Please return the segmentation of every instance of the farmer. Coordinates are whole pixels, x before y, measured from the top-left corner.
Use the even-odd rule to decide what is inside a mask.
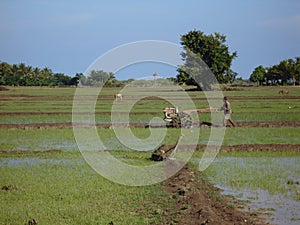
[[[220,109],[220,110],[224,110],[224,114],[223,125],[225,128],[227,125],[227,121],[229,121],[232,126],[235,127],[235,125],[233,121],[231,119],[231,114],[232,112],[230,104],[227,97],[225,95],[223,99],[224,103],[223,105]]]

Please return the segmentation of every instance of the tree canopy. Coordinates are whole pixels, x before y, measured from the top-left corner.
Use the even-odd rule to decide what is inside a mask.
[[[33,68],[32,66],[28,66],[24,63],[16,64],[11,65],[5,62],[0,62],[0,85],[15,86],[58,86],[77,85],[80,77],[78,73],[73,77],[68,76],[62,73],[53,73],[52,70],[47,67],[41,69],[37,67]]]
[[[102,86],[102,85],[110,87],[123,85],[116,79],[114,74],[109,72],[108,73],[101,70],[97,71],[93,70],[85,77],[82,73],[78,73],[73,77],[68,76],[63,73],[53,73],[51,69],[47,67],[41,69],[37,67],[28,66],[24,63],[16,64],[11,65],[6,62],[0,62],[0,85],[11,86],[77,86],[81,80],[81,84],[91,86]]]
[[[261,65],[257,67],[256,67],[250,76],[250,81],[257,83],[257,86],[259,86],[264,80],[266,76],[266,69]]]
[[[186,51],[181,54],[185,64],[178,69],[177,82],[193,82],[189,79],[197,79],[197,76],[205,76],[205,72],[208,72],[206,67],[208,67],[215,76],[218,82],[223,83],[233,82],[237,73],[231,70],[231,64],[233,59],[237,57],[237,52],[230,54],[228,46],[226,44],[226,36],[217,33],[206,35],[200,31],[194,30],[189,32],[181,37],[181,43]],[[202,62],[199,61],[200,58]]]
[[[272,85],[280,85],[293,84],[300,83],[300,57],[296,57],[295,59],[288,59],[280,61],[279,64],[276,64],[272,66],[264,68],[262,65],[256,67],[250,76],[250,80],[254,82],[257,82],[260,86],[261,84]]]
[[[106,72],[102,70],[93,70],[89,72],[89,73],[86,77],[82,75],[80,80],[80,84],[86,86],[101,86],[114,87],[118,87],[123,85],[122,82],[118,81],[115,76],[112,72]]]

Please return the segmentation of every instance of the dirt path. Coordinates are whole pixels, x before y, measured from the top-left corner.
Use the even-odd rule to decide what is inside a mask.
[[[0,124],[0,129],[49,129],[53,128],[54,129],[73,128],[73,126],[80,127],[92,127],[95,125],[85,124],[74,124],[74,126],[71,122],[67,122],[65,123],[43,123],[21,124]],[[237,122],[236,125],[238,127],[299,127],[300,125],[300,121],[286,121],[282,122],[278,121],[280,122]],[[118,127],[143,128],[147,128],[149,124],[141,123],[130,123],[129,125],[125,123],[118,123],[120,124],[115,124],[114,127]],[[112,124],[96,124],[97,129],[98,128],[112,128]],[[162,124],[157,124],[156,126],[152,125],[152,127],[163,127],[166,125]],[[196,128],[199,125],[195,125]],[[233,129],[235,128],[231,128],[229,129]]]
[[[194,170],[187,166],[184,166],[178,173],[166,181],[162,184],[166,192],[176,199],[177,203],[175,207],[171,211],[165,212],[165,224],[171,224],[188,225],[206,225],[204,224],[213,225],[259,225],[270,224],[263,221],[262,217],[254,213],[250,214],[241,210],[242,206],[240,202],[225,196],[222,196],[219,189],[215,187],[205,180],[204,176],[199,172]]]

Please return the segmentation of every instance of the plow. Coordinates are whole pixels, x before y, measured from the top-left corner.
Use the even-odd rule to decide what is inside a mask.
[[[166,126],[168,127],[179,128],[192,128],[195,124],[193,123],[193,119],[191,115],[193,113],[199,114],[203,112],[211,111],[215,111],[219,109],[215,108],[205,108],[190,110],[185,110],[181,112],[179,112],[177,107],[168,107],[163,109],[164,117],[164,121],[166,122]],[[180,135],[175,146],[171,147],[169,147],[163,144],[157,149],[152,153],[151,160],[156,161],[162,161],[168,159],[174,159],[173,155],[174,156],[176,152],[178,146],[184,135]],[[208,122],[203,122],[199,125],[204,124],[212,127],[212,123]]]
[[[169,148],[165,145],[162,145],[152,153],[151,160],[156,161],[162,161],[168,158],[169,159],[175,159],[174,156],[176,152],[178,146],[180,142],[184,136],[185,135],[180,135],[175,146]]]
[[[163,109],[164,117],[164,121],[166,122],[166,126],[168,127],[179,128],[191,128],[196,125],[193,123],[193,118],[190,114],[195,113],[199,114],[203,112],[211,111],[215,111],[218,109],[216,108],[206,108],[190,110],[185,110],[181,112],[179,112],[177,106],[176,108],[170,107],[168,107]],[[175,154],[179,143],[182,139],[185,136],[181,135],[180,135],[175,146],[169,147],[165,146],[167,145],[162,145],[152,153],[151,160],[156,161],[162,161],[168,159],[174,159]],[[212,127],[212,123],[208,122],[201,122],[200,125],[204,124]]]

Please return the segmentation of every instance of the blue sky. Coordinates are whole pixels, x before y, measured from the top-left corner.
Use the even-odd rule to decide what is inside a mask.
[[[248,78],[255,67],[260,65],[269,66],[276,64],[285,59],[300,56],[300,0],[294,0],[212,0],[208,1],[194,0],[177,1],[165,0],[112,0],[108,1],[94,0],[79,1],[75,0],[1,0],[0,5],[1,10],[0,17],[0,60],[13,64],[23,62],[31,66],[48,67],[55,72],[62,72],[72,77],[78,72],[84,72],[95,59],[111,49],[123,44],[144,40],[162,40],[180,44],[180,36],[194,29],[202,31],[207,34],[218,32],[224,34],[227,38],[227,43],[231,52],[237,51],[238,55],[232,65],[232,69],[238,73],[238,77]],[[150,70],[156,71],[163,76],[175,76],[174,71],[167,68],[153,68],[143,71],[141,65],[134,70],[126,69],[116,74],[118,79],[126,79],[130,77],[151,75]]]

